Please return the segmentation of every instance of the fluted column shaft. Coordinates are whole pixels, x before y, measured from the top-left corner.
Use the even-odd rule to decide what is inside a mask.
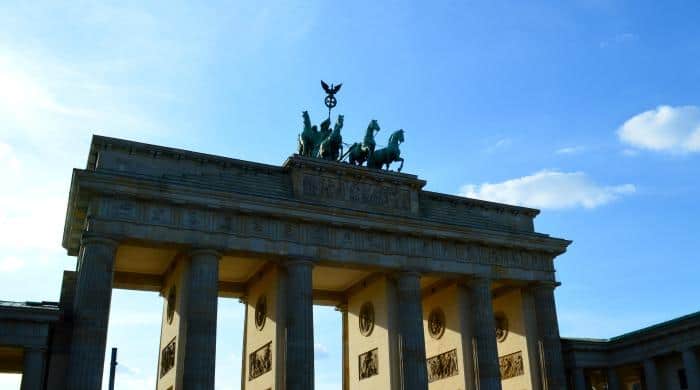
[[[92,237],[83,238],[78,262],[73,315],[73,332],[69,366],[68,383],[67,387],[73,390],[97,390],[101,389],[113,281],[113,272],[117,243],[108,239]]]
[[[400,363],[401,390],[417,389],[427,390],[427,372],[421,296],[420,281],[420,273],[407,271],[396,274],[398,312],[398,343]]]
[[[688,384],[688,389],[693,390],[700,390],[700,366],[699,366],[696,352],[691,349],[687,349],[682,352],[682,356]]]
[[[314,355],[312,277],[313,262],[306,260],[291,260],[286,262],[287,278],[287,310],[286,314],[287,328],[285,369],[286,377],[286,390],[314,390]]]
[[[491,286],[491,280],[484,278],[477,278],[470,281],[470,286],[472,297],[472,308],[471,312],[474,319],[474,339],[473,344],[475,352],[475,364],[476,388],[479,390],[501,390],[501,384],[499,363],[498,359],[497,342],[495,331],[495,323],[492,299]]]
[[[347,303],[344,303],[335,308],[342,313],[342,390],[349,390],[349,358],[348,354],[349,348],[348,341],[349,343],[348,322],[348,310]]]
[[[649,359],[644,360],[643,364],[643,368],[646,387],[646,390],[658,390],[658,376],[656,364],[652,357]]]
[[[580,367],[576,367],[574,370],[574,374],[575,388],[574,390],[586,390],[586,381],[585,372],[584,368]]]
[[[189,266],[184,279],[186,297],[183,301],[185,305],[183,309],[186,320],[184,361],[183,366],[183,388],[198,390],[213,390],[215,385],[215,365],[217,320],[218,274],[220,253],[210,250],[196,250],[189,253]]]
[[[540,366],[544,374],[543,383],[544,390],[566,390],[566,378],[564,368],[556,309],[554,294],[554,289],[557,285],[553,283],[542,283],[535,287],[533,293],[535,300],[535,309],[536,313],[540,355],[543,359]]]
[[[45,363],[45,351],[37,348],[28,348],[24,350],[24,358],[21,385],[20,390],[42,390],[43,388],[44,371]]]
[[[248,305],[248,298],[245,296],[239,299],[240,303],[244,304],[244,321],[241,354],[241,372],[240,376],[241,381],[240,390],[245,390],[246,386],[246,380],[247,374],[246,361],[247,349],[246,351],[247,341],[248,313],[249,310]]]
[[[616,369],[613,367],[611,367],[607,369],[607,376],[608,390],[620,390],[620,384]]]

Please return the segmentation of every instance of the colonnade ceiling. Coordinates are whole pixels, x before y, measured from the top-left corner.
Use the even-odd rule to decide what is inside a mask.
[[[0,373],[21,373],[23,364],[23,349],[20,347],[14,347],[0,346]]]
[[[115,288],[153,291],[159,291],[163,278],[169,271],[171,265],[178,256],[182,256],[182,252],[177,248],[140,246],[132,245],[120,245],[117,250],[115,265]],[[348,292],[385,274],[383,270],[376,268],[358,268],[322,263],[315,266],[312,273],[312,282],[316,304],[336,305],[341,303]],[[249,256],[223,255],[219,263],[220,296],[239,297],[245,294],[246,285],[259,273],[264,273],[265,269],[276,262]],[[422,292],[429,294],[431,289],[435,290],[451,284],[456,280],[454,276],[424,274],[420,281]],[[494,282],[494,291],[506,284],[503,282]]]

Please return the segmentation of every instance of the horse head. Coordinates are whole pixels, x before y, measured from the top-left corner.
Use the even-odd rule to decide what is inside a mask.
[[[380,131],[380,127],[377,121],[378,120],[372,119],[374,120],[371,120],[369,125],[368,128],[368,133],[370,129],[374,132],[373,133],[372,132],[373,136],[375,131],[376,132],[378,132]]]
[[[343,126],[344,122],[344,116],[342,115],[338,115],[338,117],[336,123],[334,127],[334,132],[335,132],[339,133]]]
[[[321,123],[321,131],[328,131],[328,130],[331,126],[331,120],[327,118],[322,121]]]
[[[304,130],[308,131],[309,130],[311,129],[311,122],[310,117],[308,111],[303,111],[302,113],[304,126]]]
[[[404,130],[400,129],[391,134],[391,135],[389,139],[389,144],[397,144],[397,145],[404,142]]]

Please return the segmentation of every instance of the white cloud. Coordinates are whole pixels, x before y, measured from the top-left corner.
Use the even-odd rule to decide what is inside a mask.
[[[563,209],[579,207],[590,209],[603,205],[612,201],[623,195],[634,193],[636,189],[634,185],[628,184],[613,186],[602,186],[594,182],[584,172],[561,172],[553,170],[543,170],[532,175],[509,180],[499,183],[485,183],[478,185],[466,185],[462,187],[460,194],[467,197],[505,203],[545,209]]]
[[[681,153],[700,152],[700,106],[682,106],[674,107],[665,105],[638,114],[627,120],[618,130],[619,139],[624,143],[637,148],[674,153]]]
[[[15,257],[9,256],[11,257],[6,257],[0,260],[0,272],[7,273],[16,271],[24,267],[25,263],[22,259]]]
[[[319,343],[315,343],[314,346],[314,353],[315,358],[320,359],[326,358],[328,355],[328,348],[323,344]]]
[[[584,151],[586,147],[582,146],[574,146],[570,147],[564,147],[557,150],[554,152],[557,154],[571,155],[580,153]]]

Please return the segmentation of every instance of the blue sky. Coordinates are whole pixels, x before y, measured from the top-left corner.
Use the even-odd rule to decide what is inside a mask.
[[[0,300],[58,300],[61,270],[74,267],[75,259],[66,256],[60,245],[71,168],[85,165],[91,134],[95,133],[280,165],[294,150],[303,110],[309,110],[315,123],[325,116],[319,79],[344,84],[336,111],[345,115],[344,140],[360,140],[369,119],[377,119],[384,130],[377,137],[381,145],[395,128],[406,129],[404,171],[428,180],[427,189],[537,207],[544,211],[536,220],[537,230],[575,241],[569,251],[555,262],[562,285],[556,292],[561,331],[564,336],[609,337],[698,310],[698,244],[700,145],[700,5],[694,1],[509,1],[432,2],[421,5],[409,2],[209,2],[205,4],[161,2],[72,2],[68,3],[5,1],[0,4],[0,215]],[[151,388],[155,379],[161,302],[154,293],[114,291],[109,345],[120,347],[118,389]],[[220,299],[216,389],[239,389],[242,306],[234,300]],[[329,308],[316,308],[317,381],[319,389],[340,389],[340,315]],[[0,375],[0,387],[15,386],[18,378]]]

